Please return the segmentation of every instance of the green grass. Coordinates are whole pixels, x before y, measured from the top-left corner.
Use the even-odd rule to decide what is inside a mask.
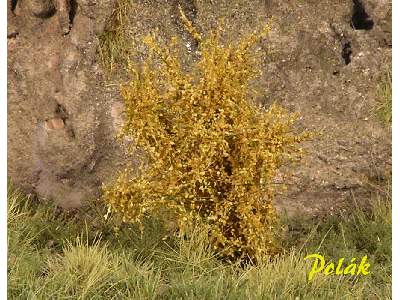
[[[166,232],[156,220],[149,220],[142,235],[135,226],[115,224],[116,220],[103,218],[106,208],[94,204],[73,214],[62,213],[57,217],[50,203],[30,201],[18,192],[10,190],[8,196],[8,294],[10,299],[387,299],[391,298],[391,208],[389,199],[374,197],[369,210],[355,209],[351,215],[330,217],[320,220],[293,218],[284,221],[283,225],[288,229],[281,243],[287,251],[279,257],[269,260],[265,260],[256,266],[246,266],[230,265],[217,260],[208,246],[206,234],[198,227],[184,237],[174,236],[163,240]],[[371,264],[371,274],[363,277],[328,276],[318,275],[309,283],[306,278],[312,263],[304,260],[306,253],[322,253],[327,260],[345,257],[347,261],[352,258],[367,255]]]
[[[111,21],[107,25],[105,30],[99,37],[99,41],[98,54],[104,68],[106,70],[110,73],[127,65],[130,55],[133,40],[129,33],[127,23],[129,18],[129,14],[132,13],[132,1],[126,0],[118,0],[115,8],[111,17]]]
[[[378,103],[376,107],[376,112],[380,120],[386,125],[390,125],[392,120],[392,78],[391,71],[387,71],[383,77],[378,85],[377,93]]]

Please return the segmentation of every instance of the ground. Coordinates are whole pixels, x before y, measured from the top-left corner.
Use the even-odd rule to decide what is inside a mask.
[[[205,232],[198,227],[182,236],[169,236],[157,220],[149,220],[142,235],[137,227],[126,224],[116,230],[114,220],[102,218],[106,210],[94,203],[91,209],[79,209],[79,213],[54,215],[51,202],[42,201],[36,204],[15,191],[10,190],[8,197],[8,298],[13,299],[249,299],[391,299],[391,218],[390,199],[373,197],[373,211],[363,211],[357,208],[347,217],[328,217],[324,220],[307,220],[301,217],[282,221],[281,225],[290,228],[281,241],[286,250],[279,257],[269,258],[255,265],[228,264],[216,259],[208,244]],[[370,274],[363,276],[343,276],[317,274],[311,282],[307,282],[307,276],[314,261],[304,259],[306,254],[321,253],[327,262],[334,262],[336,266],[339,259],[344,258],[344,266],[348,265],[353,257],[358,265],[362,257],[368,256]],[[95,216],[93,210],[99,212]]]

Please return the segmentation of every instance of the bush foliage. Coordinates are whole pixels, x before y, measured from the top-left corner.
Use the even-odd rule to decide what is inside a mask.
[[[137,173],[133,167],[128,167],[120,173],[116,181],[104,187],[104,197],[112,211],[120,214],[124,221],[140,223],[143,218],[160,212],[171,211],[180,229],[199,221],[207,225],[211,244],[222,257],[230,259],[247,258],[254,259],[260,255],[277,253],[274,235],[277,216],[272,201],[277,188],[274,182],[279,168],[286,163],[296,161],[301,157],[302,151],[298,144],[310,136],[307,132],[296,132],[293,127],[298,115],[288,113],[276,104],[266,109],[256,104],[256,97],[250,86],[250,81],[259,74],[259,53],[255,46],[268,34],[269,26],[253,33],[237,43],[221,43],[221,29],[213,31],[204,38],[182,14],[182,18],[188,30],[199,43],[198,59],[188,71],[181,62],[177,51],[178,39],[173,39],[169,45],[163,46],[157,43],[155,35],[146,37],[144,41],[148,48],[148,57],[141,66],[130,65],[131,80],[120,88],[125,102],[126,120],[120,135],[129,143],[129,151],[134,154],[138,149],[145,154]]]

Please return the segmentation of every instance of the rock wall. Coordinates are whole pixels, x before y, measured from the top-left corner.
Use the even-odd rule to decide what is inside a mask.
[[[158,29],[161,42],[177,34],[184,39],[188,57],[195,57],[196,46],[179,22],[178,4],[182,6],[188,16],[201,31],[205,32],[214,26],[220,17],[225,17],[231,36],[238,37],[273,17],[271,34],[261,45],[266,52],[262,64],[263,74],[257,84],[262,92],[261,101],[266,105],[276,101],[290,110],[301,113],[300,127],[321,131],[322,136],[306,145],[308,155],[305,164],[295,170],[295,175],[289,183],[287,193],[277,198],[277,204],[290,212],[298,211],[313,214],[332,211],[356,197],[361,201],[369,197],[370,181],[380,181],[390,178],[391,158],[391,131],[377,120],[373,111],[377,103],[377,86],[383,75],[391,66],[391,0],[364,1],[358,0],[254,0],[250,1],[234,0],[157,0],[147,1],[133,1],[127,24],[132,37],[137,41],[145,34]],[[9,2],[8,27],[8,96],[8,172],[13,182],[27,190],[52,198],[64,206],[77,206],[84,199],[98,194],[100,184],[113,176],[125,163],[124,155],[115,140],[115,123],[121,123],[123,108],[118,91],[118,75],[112,85],[107,86],[103,74],[96,61],[97,35],[102,32],[115,4],[113,0],[50,1],[16,0]]]
[[[116,150],[111,131],[112,124],[106,115],[109,110],[109,101],[103,86],[103,75],[96,61],[97,37],[102,31],[113,10],[115,0],[94,1],[90,0],[15,0],[9,1],[8,10],[8,174],[13,183],[29,192],[37,192],[40,196],[52,198],[65,207],[78,206],[85,197],[92,197],[101,182],[98,174],[114,167],[111,162],[107,161],[107,152]],[[107,167],[99,163],[99,159],[106,162]]]

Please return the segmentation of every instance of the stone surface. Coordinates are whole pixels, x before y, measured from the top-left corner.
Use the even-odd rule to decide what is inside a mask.
[[[64,207],[71,207],[80,205],[83,199],[96,196],[101,182],[106,174],[115,168],[113,161],[118,155],[108,158],[109,153],[118,152],[118,145],[114,140],[112,120],[109,116],[110,99],[103,85],[102,73],[96,61],[97,38],[95,30],[103,28],[112,12],[115,0],[101,1],[95,4],[84,1],[56,1],[57,12],[44,18],[37,18],[54,4],[50,1],[32,1],[17,1],[15,8],[9,7],[9,33],[16,32],[8,38],[8,174],[13,183],[29,192],[36,192],[43,197],[51,198]],[[95,164],[96,160],[102,160],[103,164]]]
[[[52,0],[31,0],[26,2],[26,4],[25,4],[32,13],[35,16],[39,18],[48,18],[55,14],[56,10],[55,6]]]
[[[202,33],[216,26],[221,17],[225,19],[228,37],[239,38],[273,17],[271,34],[260,44],[265,53],[262,63],[263,75],[254,85],[261,91],[260,101],[266,106],[275,101],[292,111],[298,111],[301,116],[299,127],[319,131],[322,135],[304,146],[308,152],[305,164],[295,169],[294,176],[289,182],[287,192],[277,198],[277,204],[281,210],[311,214],[328,213],[353,204],[353,198],[362,201],[370,197],[371,183],[390,178],[391,158],[391,132],[375,116],[373,110],[377,103],[377,86],[382,76],[391,66],[391,0],[362,1],[363,9],[373,23],[373,28],[356,30],[353,25],[355,0],[313,0],[191,1],[143,0],[133,2],[126,25],[140,52],[145,52],[139,41],[145,35],[157,29],[162,42],[178,34],[186,43],[182,49],[189,57],[187,63],[196,59],[197,46],[183,28],[178,16],[179,4]],[[115,1],[78,1],[65,26],[66,15],[57,1],[54,5],[60,10],[53,16],[42,20],[33,16],[26,0],[17,3],[16,9],[9,7],[8,26],[8,86],[8,138],[9,176],[17,185],[46,197],[51,197],[64,206],[78,206],[86,197],[97,197],[101,183],[110,180],[117,170],[125,165],[126,159],[114,137],[123,119],[122,100],[118,91],[121,73],[112,78],[113,85],[106,85],[103,73],[96,61],[97,35],[101,33],[111,13]]]

